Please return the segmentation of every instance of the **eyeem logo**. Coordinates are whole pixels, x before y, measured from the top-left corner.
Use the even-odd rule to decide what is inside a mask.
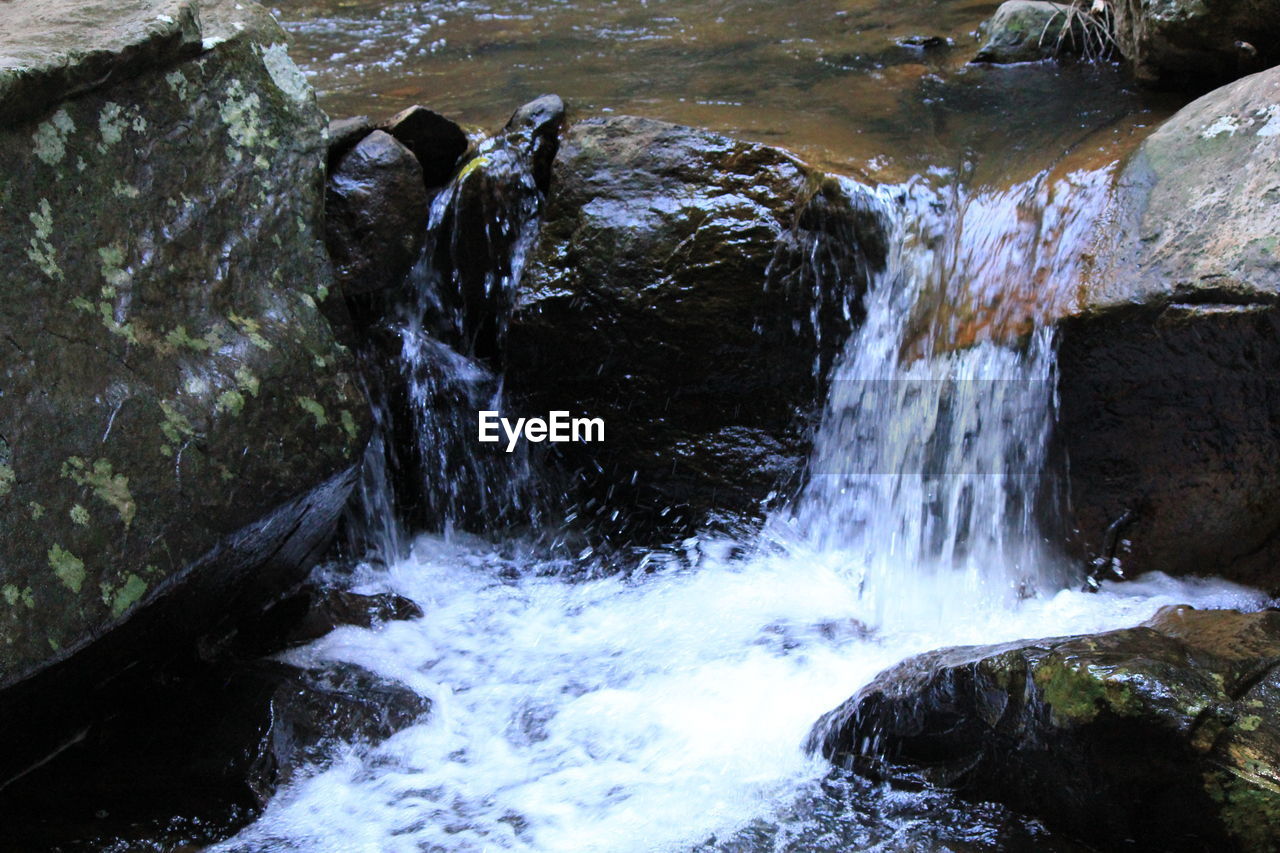
[[[478,411],[478,440],[482,443],[496,443],[500,441],[499,426],[507,439],[506,453],[513,452],[520,437],[535,443],[546,441],[559,443],[568,442],[598,442],[604,440],[604,422],[602,418],[571,418],[568,411],[550,411],[547,418],[519,418],[513,424],[509,419],[501,417],[498,411]]]

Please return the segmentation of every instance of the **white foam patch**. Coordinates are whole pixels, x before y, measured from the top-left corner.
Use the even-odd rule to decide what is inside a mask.
[[[425,616],[371,630],[345,627],[290,656],[298,663],[345,660],[402,682],[436,703],[428,719],[375,746],[353,748],[343,760],[277,795],[261,819],[219,850],[279,849],[289,844],[316,851],[520,850],[625,851],[676,850],[734,830],[787,804],[828,768],[800,750],[811,724],[889,665],[927,649],[1107,630],[1134,625],[1168,604],[1256,609],[1268,603],[1259,593],[1220,581],[1181,581],[1155,574],[1093,594],[1065,591],[1010,608],[964,584],[949,590],[946,576],[929,581],[935,594],[885,612],[859,598],[842,558],[791,547],[739,563],[709,559],[695,570],[671,570],[635,579],[616,578],[573,584],[550,576],[503,580],[497,557],[478,545],[428,538],[418,541],[414,557],[369,580],[365,590],[390,590],[418,601]]]

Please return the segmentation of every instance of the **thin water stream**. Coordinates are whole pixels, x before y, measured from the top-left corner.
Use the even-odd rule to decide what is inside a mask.
[[[866,297],[867,316],[836,365],[803,492],[752,535],[699,537],[645,554],[628,572],[587,580],[566,576],[539,545],[455,535],[419,537],[406,556],[356,568],[356,590],[396,592],[420,604],[423,617],[367,629],[346,626],[289,656],[294,662],[350,661],[432,699],[431,714],[383,742],[346,744],[329,764],[301,773],[224,851],[601,851],[1071,848],[1031,822],[993,806],[962,805],[939,793],[901,793],[845,777],[801,750],[812,723],[887,666],[930,648],[1126,628],[1168,604],[1254,609],[1267,604],[1260,594],[1221,582],[1176,580],[1157,575],[1089,594],[1032,516],[1048,472],[1045,445],[1054,414],[1054,345],[1045,321],[1066,310],[1089,273],[1082,251],[1104,219],[1116,159],[1158,114],[1099,70],[1034,68],[1012,85],[1006,71],[964,70],[962,47],[919,48],[894,41],[920,34],[962,39],[994,4],[676,0],[670,2],[382,3],[344,0],[283,6],[301,57],[331,110],[384,112],[417,100],[470,121],[491,123],[523,98],[556,89],[581,108],[639,112],[783,143],[821,161],[902,179],[877,191],[896,251]],[[406,354],[421,343],[406,323]],[[1062,74],[1098,87],[1063,86]]]

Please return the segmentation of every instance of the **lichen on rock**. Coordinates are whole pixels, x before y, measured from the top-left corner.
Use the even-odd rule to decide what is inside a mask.
[[[143,0],[128,4],[66,4],[50,35],[30,32],[30,0],[14,0],[0,14],[0,254],[6,262],[0,272],[0,431],[5,441],[0,466],[0,647],[0,717],[6,712],[3,690],[111,637],[127,637],[139,614],[162,614],[170,601],[182,601],[182,620],[149,615],[152,635],[128,648],[140,660],[166,653],[297,578],[333,530],[368,423],[367,405],[354,377],[353,361],[314,304],[333,280],[321,237],[325,118],[287,56],[283,32],[259,6],[227,0]],[[294,401],[301,394],[347,419],[322,424]]]

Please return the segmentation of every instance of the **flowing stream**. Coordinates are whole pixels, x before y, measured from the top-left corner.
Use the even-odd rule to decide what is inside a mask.
[[[1167,604],[1259,608],[1261,595],[1226,583],[1151,576],[1089,594],[1033,514],[1056,475],[1045,444],[1054,419],[1054,342],[1047,324],[1070,304],[1083,280],[1082,247],[1102,221],[1115,164],[1172,105],[1126,88],[1113,69],[1047,64],[1005,69],[967,66],[977,25],[996,5],[949,0],[465,0],[277,0],[296,55],[332,115],[384,115],[420,102],[464,122],[496,127],[518,103],[554,90],[578,113],[637,113],[787,146],[818,165],[874,177],[895,252],[866,297],[867,317],[836,364],[802,493],[749,535],[704,535],[638,556],[626,572],[592,572],[590,555],[567,560],[537,537],[494,540],[455,534],[400,538],[384,480],[365,483],[370,528],[384,531],[384,559],[356,567],[354,589],[411,597],[425,615],[368,629],[347,626],[288,656],[300,665],[350,661],[431,699],[430,714],[383,742],[343,744],[328,763],[302,772],[223,851],[766,851],[1078,849],[998,806],[960,802],[941,792],[903,793],[837,773],[801,748],[813,723],[888,666],[927,649],[1131,627]],[[464,316],[424,326],[424,302],[397,325],[429,509],[492,515],[533,498],[508,488],[511,474],[473,456],[437,400],[492,400],[502,385],[473,360]],[[482,289],[500,300],[518,275],[524,241],[515,238],[502,275]],[[434,270],[418,269],[418,296],[431,303]],[[432,239],[449,239],[441,203],[436,202]],[[538,485],[520,460],[520,482]]]
[[[1051,845],[1038,826],[993,806],[961,806],[940,793],[908,794],[841,777],[801,749],[812,723],[886,667],[925,649],[1127,627],[1168,603],[1257,608],[1260,596],[1222,582],[1179,581],[1156,575],[1089,594],[1037,533],[1030,509],[1046,474],[1045,441],[1053,414],[1053,343],[1048,330],[982,335],[963,346],[936,332],[922,345],[916,320],[922,304],[963,302],[982,279],[962,259],[981,257],[991,235],[1017,233],[1027,213],[1023,191],[957,205],[953,180],[945,176],[880,191],[899,248],[867,296],[867,319],[837,364],[804,491],[758,532],[743,538],[705,536],[647,554],[631,572],[589,580],[562,575],[542,550],[518,540],[494,542],[459,535],[420,537],[403,559],[358,570],[358,591],[392,591],[420,603],[424,617],[367,629],[345,627],[288,656],[300,665],[344,660],[403,683],[434,703],[427,717],[383,742],[346,744],[329,764],[308,771],[277,795],[257,821],[218,849],[224,851],[580,851],[934,849],[998,849],[1012,839]]]

